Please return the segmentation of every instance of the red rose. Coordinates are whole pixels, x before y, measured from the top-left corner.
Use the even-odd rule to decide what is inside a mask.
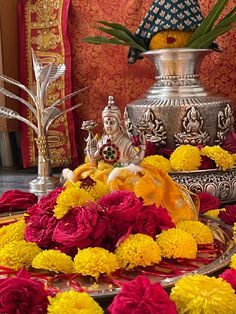
[[[44,285],[38,281],[30,279],[30,278],[27,272],[23,270],[19,273],[17,277],[12,278],[0,279],[0,312],[10,314],[42,314],[47,313],[48,299],[47,300],[48,294],[44,289]]]
[[[54,230],[53,235],[53,240],[59,244],[65,247],[70,248],[76,247],[83,248],[90,246],[99,246],[102,241],[105,237],[109,229],[109,219],[103,216],[96,204],[90,203],[90,205],[73,208],[60,220]]]
[[[0,212],[4,212],[16,210],[25,210],[30,207],[37,202],[37,197],[36,195],[31,193],[18,190],[10,190],[3,193],[0,199]]]
[[[98,200],[98,204],[104,208],[105,209],[105,213],[109,218],[118,220],[122,222],[134,222],[142,207],[142,202],[137,198],[133,192],[125,191],[116,191],[104,196]]]
[[[36,210],[38,214],[47,213],[52,213],[53,210],[56,204],[56,202],[58,195],[66,188],[62,187],[57,187],[57,188],[46,195],[40,198],[40,199],[37,205],[39,205],[38,206],[37,210]]]
[[[219,215],[217,216],[221,219],[226,223],[232,225],[236,222],[236,205],[227,205],[229,206],[225,206],[225,211],[220,211]]]
[[[215,163],[213,160],[206,156],[201,156],[201,164],[199,168],[201,170],[208,169],[212,169],[216,168],[216,164]]]
[[[45,214],[39,215],[36,214],[28,216],[25,217],[26,225],[25,235],[25,239],[30,242],[34,242],[38,244],[41,248],[52,248],[54,245],[52,239],[53,233],[58,221],[53,215]]]
[[[160,207],[158,209],[155,205],[152,205],[148,206],[143,206],[140,212],[137,217],[137,218],[133,227],[133,232],[136,233],[141,233],[146,234],[154,238],[157,234],[158,234],[163,230],[164,230],[175,227],[175,225],[171,220],[171,218],[167,212],[168,211],[164,208]]]
[[[143,276],[139,276],[134,280],[123,284],[121,291],[114,299],[111,305],[109,306],[108,311],[111,314],[131,313],[140,314],[177,314],[176,306],[170,299],[166,292],[159,283],[151,284],[148,278]]]
[[[232,131],[228,133],[225,140],[223,144],[221,145],[223,149],[224,149],[230,153],[232,154],[236,153],[236,133]]]
[[[236,269],[228,269],[224,271],[219,277],[223,278],[226,281],[230,284],[235,291],[236,291]]]
[[[52,240],[53,231],[58,221],[54,216],[53,210],[56,204],[57,197],[61,192],[65,188],[59,187],[54,190],[45,196],[40,199],[39,202],[27,210],[27,215],[25,218],[26,224],[25,239],[30,242],[34,242],[38,244],[41,248],[51,248],[55,245]]]
[[[216,209],[218,209],[221,204],[221,203],[220,199],[217,198],[209,193],[205,192],[200,192],[198,195],[200,202],[200,213],[203,213],[209,210]]]

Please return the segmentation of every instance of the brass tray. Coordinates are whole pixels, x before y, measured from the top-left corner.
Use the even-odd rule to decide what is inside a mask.
[[[226,267],[230,261],[231,256],[236,252],[236,247],[233,241],[233,231],[231,227],[223,223],[222,221],[214,219],[208,216],[201,216],[200,220],[211,228],[214,236],[214,243],[210,245],[200,245],[198,248],[197,258],[192,260],[180,259],[163,259],[158,265],[144,268],[140,267],[132,271],[118,271],[109,277],[105,276],[100,277],[97,282],[90,277],[83,277],[77,274],[66,275],[64,274],[55,275],[54,273],[42,272],[30,270],[32,277],[36,277],[47,282],[47,286],[56,292],[61,291],[66,291],[72,288],[79,291],[85,291],[95,298],[103,298],[116,295],[120,290],[122,283],[129,281],[140,275],[147,276],[151,282],[160,282],[164,288],[168,288],[172,286],[183,276],[189,274],[204,274],[211,275]],[[22,217],[22,214],[0,217],[0,226],[14,222]],[[2,272],[2,275],[0,270],[0,277],[4,276]]]

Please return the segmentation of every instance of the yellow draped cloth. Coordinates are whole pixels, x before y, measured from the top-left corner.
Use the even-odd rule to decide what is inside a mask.
[[[161,206],[165,208],[175,224],[182,220],[198,220],[199,202],[198,197],[190,192],[182,186],[178,184],[165,172],[147,163],[142,163],[142,166],[138,172],[134,172],[130,171],[129,167],[119,168],[118,173],[111,181],[109,176],[114,168],[110,165],[103,162],[99,162],[97,167],[92,167],[88,162],[76,168],[74,172],[75,180],[83,179],[89,176],[95,181],[99,180],[107,184],[111,191],[114,190],[125,190],[134,192],[137,197],[141,197],[145,205],[155,204],[157,207]]]

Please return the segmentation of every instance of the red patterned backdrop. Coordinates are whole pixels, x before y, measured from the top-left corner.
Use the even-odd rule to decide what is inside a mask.
[[[107,0],[92,1],[88,0],[71,0],[71,5],[69,15],[69,27],[72,50],[72,73],[74,90],[80,87],[86,86],[90,87],[89,91],[82,96],[83,105],[77,112],[77,127],[80,127],[82,120],[92,119],[100,121],[101,111],[106,103],[108,95],[113,95],[118,105],[123,109],[126,104],[139,97],[153,82],[154,74],[151,64],[145,60],[140,61],[133,65],[127,65],[127,47],[122,47],[102,45],[98,46],[80,42],[81,38],[98,34],[93,27],[96,20],[104,20],[122,23],[132,30],[135,31],[140,22],[149,8],[153,0],[117,0],[113,1]],[[208,57],[203,64],[201,71],[203,80],[208,87],[232,100],[236,104],[236,74],[234,70],[236,67],[236,32],[233,30],[219,39],[218,42],[224,53],[215,53]],[[202,11],[205,16],[215,2],[215,0],[200,0]],[[226,13],[235,6],[236,0],[232,0],[227,7],[224,13]],[[82,145],[83,141],[82,135],[78,142]]]

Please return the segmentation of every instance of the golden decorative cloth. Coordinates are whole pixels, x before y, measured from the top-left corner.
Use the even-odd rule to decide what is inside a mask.
[[[65,74],[55,81],[51,83],[48,89],[46,97],[47,101],[46,106],[51,104],[56,100],[62,98],[71,92],[71,53],[69,41],[67,34],[67,23],[70,0],[20,0],[18,8],[19,24],[20,64],[20,79],[22,83],[31,89],[34,85],[34,78],[32,70],[32,64],[31,49],[32,47],[38,57],[54,57],[57,64],[66,64],[66,69]],[[63,115],[53,123],[48,133],[48,138],[52,167],[62,167],[77,163],[77,151],[75,143],[75,135],[73,115],[70,111],[67,115]],[[37,165],[37,151],[34,139],[35,135],[32,129],[25,125],[22,125],[21,145],[23,158],[24,167],[34,166]],[[32,113],[22,105],[21,108],[21,113],[31,121],[33,121]],[[70,108],[70,101],[67,101],[61,105],[61,109]]]

